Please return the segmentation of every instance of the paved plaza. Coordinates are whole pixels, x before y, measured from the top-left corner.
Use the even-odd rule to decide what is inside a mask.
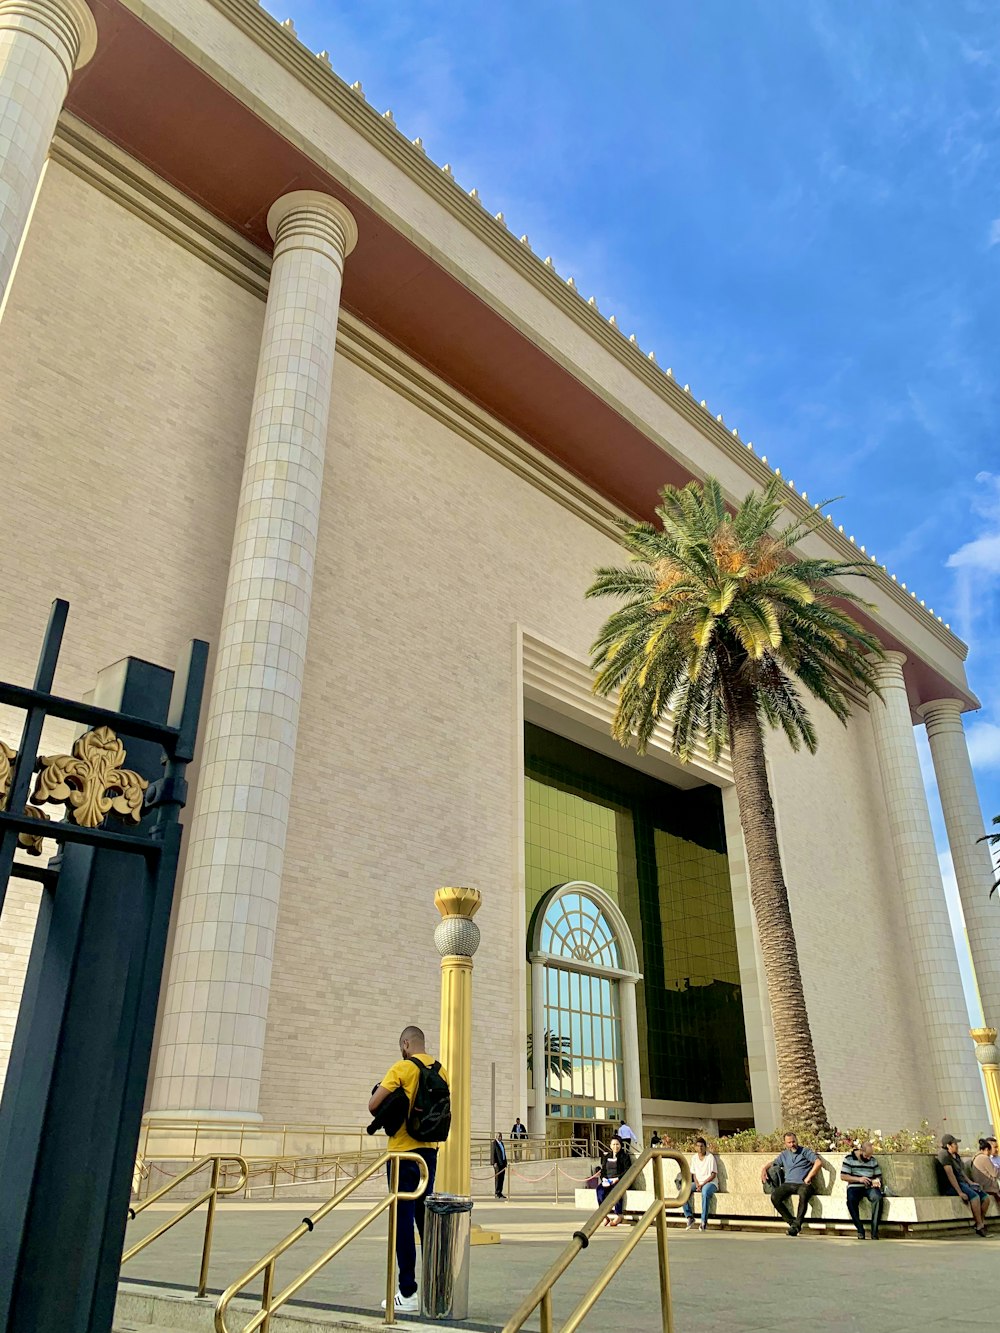
[[[933,1239],[894,1239],[862,1243],[848,1237],[683,1231],[671,1228],[669,1248],[677,1333],[735,1333],[870,1330],[889,1333],[964,1333],[989,1327],[995,1317],[996,1300],[991,1279],[1000,1248],[1000,1230],[985,1240],[957,1234]],[[476,1205],[475,1219],[502,1232],[503,1244],[473,1248],[469,1328],[499,1328],[569,1240],[582,1215],[570,1206],[542,1203]],[[218,1291],[297,1224],[310,1205],[282,1203],[220,1206],[209,1284]],[[316,1278],[305,1293],[318,1304],[375,1314],[384,1287],[385,1222],[381,1219]],[[650,1231],[587,1320],[590,1328],[660,1333],[655,1239]],[[123,1278],[181,1286],[193,1285],[200,1257],[201,1215],[195,1215],[141,1254],[124,1270]],[[628,1233],[622,1228],[601,1232],[556,1287],[554,1307],[557,1329]],[[357,1219],[364,1205],[345,1205],[298,1244],[295,1259],[277,1277],[287,1280]],[[164,1219],[151,1208],[129,1227],[130,1242]],[[527,1327],[538,1328],[537,1315]]]

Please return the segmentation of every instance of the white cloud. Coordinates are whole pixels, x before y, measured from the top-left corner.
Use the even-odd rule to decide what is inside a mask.
[[[1000,575],[1000,532],[983,535],[965,544],[947,558],[947,566],[951,568],[967,568],[993,575]]]
[[[978,769],[987,769],[1000,768],[1000,724],[989,722],[973,722],[968,728],[967,735],[969,754],[974,767]]]

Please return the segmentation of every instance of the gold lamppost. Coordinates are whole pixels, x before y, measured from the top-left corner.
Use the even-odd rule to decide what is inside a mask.
[[[480,930],[472,918],[481,906],[482,897],[478,889],[467,887],[442,887],[435,892],[434,902],[442,918],[434,932],[434,942],[441,956],[441,1008],[439,1057],[448,1075],[451,1090],[452,1124],[450,1135],[440,1150],[436,1186],[439,1191],[464,1196],[471,1195],[472,976],[473,957],[480,943]]]
[[[970,1034],[976,1044],[975,1054],[983,1072],[994,1135],[1000,1135],[1000,1054],[996,1044],[998,1033],[997,1029],[986,1027],[970,1030]]]

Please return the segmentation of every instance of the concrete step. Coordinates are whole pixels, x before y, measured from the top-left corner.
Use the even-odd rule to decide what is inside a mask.
[[[122,1282],[119,1287],[112,1333],[214,1333],[215,1295],[200,1299],[189,1293]],[[385,1330],[381,1315],[308,1306],[286,1305],[270,1318],[270,1333],[330,1333],[334,1330]],[[230,1306],[227,1322],[230,1333],[238,1333],[260,1308],[257,1302],[237,1299]],[[441,1322],[425,1323],[412,1316],[396,1316],[400,1329],[441,1329]]]

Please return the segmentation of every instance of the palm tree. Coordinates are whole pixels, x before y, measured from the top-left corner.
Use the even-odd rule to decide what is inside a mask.
[[[785,488],[775,478],[762,494],[750,493],[734,513],[727,512],[718,480],[677,488],[665,486],[656,513],[661,525],[622,520],[623,540],[633,559],[627,568],[599,568],[587,596],[624,598],[624,604],[606,620],[592,649],[596,693],[618,696],[611,731],[624,746],[634,739],[642,753],[659,721],[669,726],[673,751],[686,762],[700,737],[715,758],[728,742],[773,1021],[782,1112],[788,1123],[824,1132],[828,1126],[805,1002],[766,769],[763,723],[782,728],[794,749],[817,750],[817,735],[801,699],[801,686],[845,723],[851,712],[849,688],[877,693],[874,665],[865,655],[881,656],[880,644],[838,604],[863,600],[838,586],[833,596],[828,581],[844,574],[866,575],[869,565],[814,557],[795,559],[791,551],[820,520],[792,523],[774,532]]]
[[[544,1051],[546,1079],[553,1078],[561,1083],[563,1077],[571,1075],[573,1066],[570,1052],[571,1044],[570,1038],[559,1035],[546,1028],[544,1035]],[[527,1044],[527,1061],[529,1072],[532,1068],[533,1050],[533,1035],[529,1033]]]
[[[1000,843],[1000,832],[995,833],[989,833],[978,839],[977,842],[988,842],[992,861],[994,854],[994,850]],[[993,893],[1000,889],[1000,876],[998,876],[991,888],[989,897],[992,897]],[[1000,815],[996,815],[991,822],[995,825],[1000,825]],[[994,861],[993,867],[995,872],[1000,869]]]

